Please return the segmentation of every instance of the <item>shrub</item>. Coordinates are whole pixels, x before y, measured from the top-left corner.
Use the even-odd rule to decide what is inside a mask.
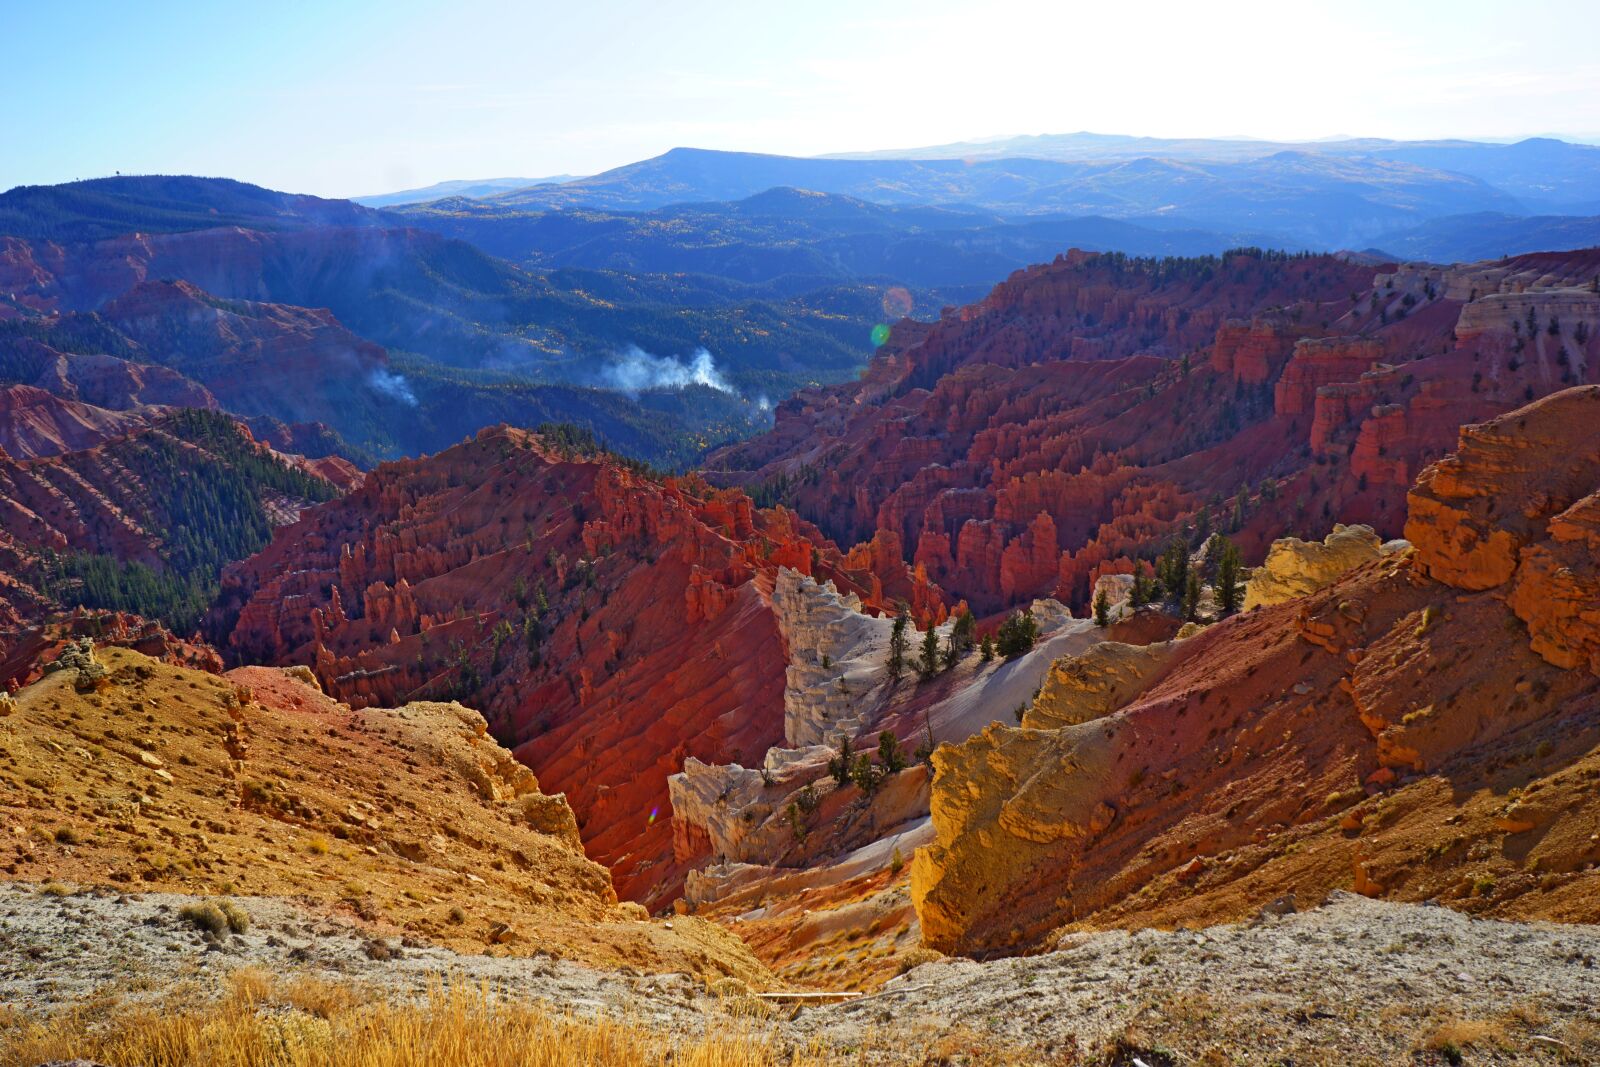
[[[187,922],[198,930],[220,938],[228,932],[227,918],[216,904],[208,902],[203,903],[198,902],[183,905],[179,911],[179,918]]]
[[[1013,614],[1002,623],[998,631],[996,644],[998,652],[1007,659],[1014,659],[1032,650],[1039,636],[1039,626],[1031,611],[1027,610]]]
[[[863,753],[857,757],[851,769],[850,780],[865,793],[872,794],[880,784],[885,776],[883,769],[874,764],[869,754]]]
[[[229,934],[243,934],[249,929],[250,921],[246,912],[230,900],[223,899],[214,901],[192,902],[180,908],[178,917],[201,931],[220,938]]]

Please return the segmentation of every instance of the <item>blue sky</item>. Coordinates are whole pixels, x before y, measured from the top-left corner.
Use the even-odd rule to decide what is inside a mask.
[[[814,0],[801,4],[699,2],[425,3],[404,0],[273,4],[0,0],[0,115],[0,188],[110,174],[155,172],[224,175],[288,190],[339,196],[378,192],[454,178],[590,173],[682,145],[802,154],[917,145],[1022,133],[1097,132],[1308,139],[1332,135],[1513,137],[1541,133],[1600,138],[1600,2],[1545,2],[1131,3]]]

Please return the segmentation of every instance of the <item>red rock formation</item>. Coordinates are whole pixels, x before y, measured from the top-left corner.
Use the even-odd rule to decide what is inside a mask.
[[[1462,433],[1459,452],[1425,471],[1411,497],[1415,553],[1392,553],[1362,564],[1319,592],[1234,617],[1174,644],[1167,662],[1093,721],[1042,729],[1032,709],[1019,729],[998,723],[963,744],[938,749],[931,804],[938,842],[916,853],[911,884],[926,942],[943,950],[991,952],[1043,944],[1060,924],[1193,924],[1240,919],[1290,890],[1306,900],[1354,881],[1361,892],[1409,900],[1432,899],[1476,913],[1591,921],[1600,916],[1590,874],[1600,799],[1587,784],[1600,770],[1600,724],[1593,716],[1600,663],[1600,386],[1566,390]],[[1087,686],[1096,676],[1068,661],[1066,673]]]
[[[1276,379],[1301,333],[1293,325],[1275,316],[1260,316],[1247,320],[1228,320],[1218,329],[1213,346],[1212,365],[1214,369],[1236,381],[1251,385],[1260,385]]]
[[[1332,337],[1299,341],[1274,387],[1274,409],[1277,414],[1291,417],[1312,411],[1318,389],[1325,386],[1357,380],[1383,358],[1383,342],[1377,338]]]
[[[1176,531],[1195,534],[1207,504],[1212,525],[1233,524],[1236,498],[1245,486],[1236,536],[1252,562],[1280,534],[1314,532],[1338,521],[1368,523],[1386,537],[1397,536],[1405,519],[1404,494],[1422,468],[1452,448],[1457,429],[1572,383],[1600,378],[1600,296],[1590,291],[1600,251],[1525,256],[1456,268],[1399,268],[1379,273],[1329,256],[1285,261],[1236,257],[1222,264],[1149,267],[1079,253],[1011,276],[984,301],[896,333],[861,381],[800,394],[780,407],[771,433],[713,455],[708,476],[723,484],[784,484],[787,502],[840,541],[865,541],[887,530],[932,580],[989,614],[1045,591],[1041,515],[1054,527],[1055,596],[1082,607],[1094,576],[1130,568],[1132,556],[1149,556]]]
[[[676,848],[666,783],[689,755],[711,763],[754,759],[782,739],[785,650],[769,599],[779,565],[827,578],[881,610],[897,599],[919,600],[928,614],[943,615],[936,590],[900,565],[899,545],[865,546],[847,559],[814,528],[782,509],[756,510],[742,493],[714,490],[695,479],[656,482],[600,456],[561,455],[523,431],[499,428],[428,459],[384,464],[347,497],[307,513],[260,555],[227,571],[218,626],[232,655],[252,661],[310,663],[328,690],[358,706],[429,696],[457,696],[483,710],[498,737],[573,803],[589,854],[612,869],[620,894],[659,907],[674,897],[688,868],[702,861],[705,842],[680,833]]]

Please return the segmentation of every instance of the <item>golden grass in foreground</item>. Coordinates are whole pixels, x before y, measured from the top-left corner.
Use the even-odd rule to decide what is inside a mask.
[[[108,1015],[103,1009],[70,1013],[44,1021],[0,1018],[0,1064],[31,1065],[52,1060],[84,1058],[119,1067],[431,1067],[537,1067],[666,1065],[693,1067],[818,1067],[829,1061],[812,1053],[781,1050],[761,1037],[735,1032],[721,1036],[678,1036],[626,1022],[562,1017],[539,1005],[502,999],[487,987],[460,985],[436,989],[416,1005],[365,999],[347,987],[310,979],[280,983],[259,970],[235,973],[229,995],[212,1003],[131,1007]]]

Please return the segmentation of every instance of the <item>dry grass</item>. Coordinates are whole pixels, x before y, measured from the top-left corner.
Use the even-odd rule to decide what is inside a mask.
[[[261,969],[245,969],[232,975],[227,996],[209,1004],[128,1007],[109,1017],[104,1010],[71,1012],[45,1021],[8,1018],[0,1032],[0,1064],[26,1064],[83,1058],[114,1065],[135,1064],[165,1067],[530,1067],[670,1065],[680,1067],[819,1067],[833,1061],[820,1052],[783,1050],[762,1037],[732,1028],[708,1037],[675,1035],[628,1022],[562,1017],[539,1005],[503,999],[486,986],[439,987],[417,1004],[393,1004],[366,998],[349,988],[304,979],[282,983]]]

